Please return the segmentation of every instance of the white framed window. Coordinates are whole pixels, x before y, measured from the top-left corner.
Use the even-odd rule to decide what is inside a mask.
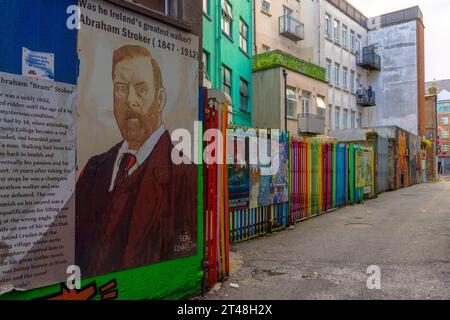
[[[261,7],[261,11],[262,11],[266,13],[270,13],[270,9],[271,5],[270,0],[262,0]]]
[[[241,78],[240,81],[240,111],[247,113],[249,112],[249,99],[248,82]]]
[[[230,69],[223,65],[222,66],[222,81],[223,91],[227,93],[231,98],[232,96],[232,74]]]
[[[205,51],[202,52],[202,57],[203,73],[205,77],[205,78],[209,80],[209,53]]]
[[[350,88],[351,92],[355,93],[355,71],[351,70],[350,75]]]
[[[336,106],[335,109],[335,129],[340,129],[340,107]]]
[[[442,133],[442,138],[448,138],[449,136],[449,131],[447,130],[443,130]]]
[[[342,46],[347,49],[348,47],[348,27],[346,25],[342,25]]]
[[[347,89],[348,85],[348,69],[347,67],[343,67],[343,80],[342,78],[343,84],[343,88],[346,89]]]
[[[330,15],[328,14],[325,15],[326,36],[330,38],[331,40],[332,34],[332,19]]]
[[[310,112],[310,111],[311,93],[307,91],[303,91],[302,94],[302,113],[305,114],[309,114]]]
[[[331,68],[332,63],[330,59],[326,59],[326,80],[331,81],[331,76],[332,72]]]
[[[352,129],[355,128],[356,124],[356,113],[357,112],[353,111],[351,113],[351,127]]]
[[[241,19],[240,20],[240,47],[243,52],[248,53],[248,27],[246,23]]]
[[[362,48],[362,43],[361,36],[359,35],[357,35],[356,40],[356,53],[359,54],[360,54],[362,50],[361,46]]]
[[[441,123],[445,125],[448,125],[449,124],[449,120],[448,116],[445,116],[441,118]]]
[[[353,51],[357,50],[356,49],[356,36],[355,31],[351,30],[350,33],[350,49]]]
[[[343,112],[343,128],[346,129],[348,128],[348,109],[345,109],[344,107]]]
[[[227,36],[231,38],[232,36],[232,20],[233,22],[232,8],[231,4],[227,1],[226,0],[222,0],[222,18],[221,16],[222,22],[222,30]]]
[[[363,118],[362,113],[359,113],[358,118],[358,126],[359,128],[363,128]]]
[[[340,42],[340,23],[339,21],[335,19],[334,22],[333,26],[334,34],[334,38],[335,42]]]
[[[333,105],[329,104],[328,115],[328,127],[331,128],[332,126],[332,106]]]
[[[297,100],[296,89],[292,87],[287,87],[286,94],[287,102],[287,116],[290,117],[296,117],[297,113]]]
[[[449,152],[450,146],[447,144],[443,144],[442,147],[442,151],[445,152]]]
[[[335,63],[335,85],[339,86],[340,84],[340,65],[337,63]]]

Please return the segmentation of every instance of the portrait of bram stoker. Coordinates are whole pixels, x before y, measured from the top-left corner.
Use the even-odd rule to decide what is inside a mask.
[[[134,45],[127,45],[119,48],[113,53],[112,72],[114,99],[114,117],[123,140],[104,153],[90,158],[79,176],[76,186],[76,237],[75,262],[80,268],[84,276],[96,275],[149,264],[196,253],[197,229],[197,167],[192,164],[174,165],[171,159],[173,144],[162,120],[162,113],[166,103],[167,95],[172,93],[164,85],[160,67],[147,48]],[[178,243],[190,239],[194,245],[182,246]]]

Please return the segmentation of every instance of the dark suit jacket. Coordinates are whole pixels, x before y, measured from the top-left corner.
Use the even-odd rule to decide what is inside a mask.
[[[114,165],[121,142],[105,153],[91,158],[86,165],[77,182],[76,189],[76,254],[75,261],[84,276],[98,275],[193,254],[197,253],[197,167],[191,164],[175,165],[171,161],[172,144],[167,130],[162,136],[145,162],[130,176],[122,186],[111,192],[109,190]]]

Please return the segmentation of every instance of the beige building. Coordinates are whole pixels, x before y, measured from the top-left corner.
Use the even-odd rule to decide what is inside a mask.
[[[314,49],[308,50],[302,44],[307,37],[312,39],[313,29],[307,30],[304,25],[313,26],[313,17],[307,12],[312,12],[312,2],[292,0],[255,0],[254,29],[253,98],[253,120],[256,127],[265,128],[285,128],[286,124],[291,134],[298,135],[322,134],[326,133],[328,94],[329,88],[325,78],[325,69],[319,66],[314,60]],[[308,19],[305,24],[303,19]]]

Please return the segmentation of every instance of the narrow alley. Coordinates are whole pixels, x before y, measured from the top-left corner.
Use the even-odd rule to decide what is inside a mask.
[[[232,248],[232,265],[231,276],[227,281],[204,297],[208,299],[450,299],[450,180],[446,182],[423,184],[392,192],[382,194],[375,200],[367,201],[362,205],[343,208],[298,224],[290,230],[277,233],[267,237],[240,243]],[[367,268],[372,265],[379,266],[381,279],[381,290],[367,288],[368,277]]]

